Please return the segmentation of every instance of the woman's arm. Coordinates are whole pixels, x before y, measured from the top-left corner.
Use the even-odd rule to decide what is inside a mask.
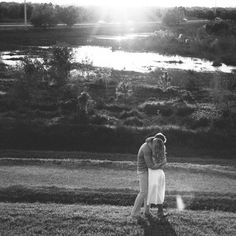
[[[154,162],[157,167],[162,168],[166,165],[167,161],[166,154],[166,148],[162,140],[158,139],[154,139],[153,142],[153,151],[152,149],[153,154],[153,158]]]
[[[147,167],[154,170],[159,169],[164,165],[165,165],[166,161],[167,160],[163,160],[163,162],[154,164],[153,161],[152,156],[152,152],[149,152],[144,150],[143,153],[144,151],[144,157]]]
[[[162,162],[158,164],[158,165],[160,169],[164,168],[167,163],[166,157]]]

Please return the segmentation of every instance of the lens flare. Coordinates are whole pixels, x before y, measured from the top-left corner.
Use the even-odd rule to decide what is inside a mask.
[[[177,209],[180,211],[183,211],[185,209],[185,205],[181,196],[179,195],[177,195],[176,198]]]

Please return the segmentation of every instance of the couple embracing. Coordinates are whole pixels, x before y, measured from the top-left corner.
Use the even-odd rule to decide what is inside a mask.
[[[140,148],[138,152],[137,161],[137,170],[139,181],[140,190],[137,196],[130,216],[134,219],[138,219],[140,216],[141,207],[144,203],[144,213],[145,217],[151,217],[150,208],[151,204],[157,205],[158,209],[158,217],[162,218],[166,216],[163,211],[163,205],[165,194],[165,176],[163,168],[167,162],[166,155],[166,149],[165,144],[167,140],[165,136],[161,133],[157,133],[155,136],[147,138]]]

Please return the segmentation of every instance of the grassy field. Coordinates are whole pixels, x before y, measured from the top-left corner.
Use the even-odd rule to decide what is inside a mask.
[[[184,211],[170,210],[171,215],[166,222],[162,223],[156,222],[151,222],[148,226],[146,221],[139,225],[133,222],[127,221],[127,217],[130,213],[132,207],[119,207],[103,205],[99,206],[77,205],[40,204],[20,204],[0,203],[0,233],[2,236],[9,235],[83,235],[103,235],[107,236],[116,235],[139,235],[150,236],[154,235],[167,236],[174,236],[178,235],[185,236],[212,236],[216,235],[225,236],[231,236],[236,234],[236,214],[232,213],[201,211]]]
[[[138,190],[138,183],[135,162],[130,161],[88,160],[52,159],[37,159],[1,158],[0,163],[0,200],[14,202],[41,202],[74,203],[79,202],[93,204],[99,204],[103,203],[117,205],[132,205]],[[166,179],[166,206],[176,209],[176,195],[180,195],[183,199],[187,209],[218,209],[235,212],[236,210],[234,206],[236,193],[235,169],[235,165],[228,166],[225,161],[225,165],[215,164],[200,164],[182,163],[170,162],[165,169]]]
[[[208,236],[220,235],[231,236],[235,234],[236,230],[235,220],[236,216],[236,192],[235,161],[219,159],[213,164],[213,159],[193,158],[191,163],[187,163],[183,157],[180,162],[175,162],[179,159],[174,157],[165,170],[167,191],[164,205],[170,214],[166,222],[160,222],[154,217],[152,221],[143,220],[138,223],[127,219],[138,191],[138,183],[134,156],[123,154],[117,154],[117,161],[112,160],[110,154],[93,154],[81,152],[23,152],[20,159],[20,151],[11,151],[1,152],[0,166],[0,235],[104,235],[139,235],[150,236],[154,235],[167,236],[181,236],[185,235]],[[178,194],[182,199],[185,205],[185,211],[179,211],[176,202]],[[152,212],[156,215],[156,208],[152,208]],[[102,161],[102,155],[108,159]],[[125,160],[128,156],[131,159]]]
[[[38,165],[37,163],[29,165],[18,165],[0,165],[0,171],[1,175],[0,182],[0,187],[7,187],[13,185],[36,186],[50,186],[74,188],[89,188],[93,189],[106,188],[126,188],[134,190],[138,190],[138,183],[134,163],[114,163],[110,162],[106,163],[96,163],[94,164],[90,162],[75,163],[73,162],[66,165],[61,162],[57,165],[51,163],[42,165]],[[199,165],[180,164],[172,163],[167,167],[166,171],[167,191],[191,191],[227,193],[227,192],[236,193],[235,169],[228,167],[222,167],[215,165],[209,165],[206,167]]]

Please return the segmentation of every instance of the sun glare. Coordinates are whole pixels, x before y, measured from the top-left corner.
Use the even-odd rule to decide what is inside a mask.
[[[88,3],[86,4],[91,5],[95,5],[105,7],[117,7],[122,8],[129,7],[146,6],[150,4],[148,3],[153,3],[156,1],[154,0],[146,0],[148,1],[140,0],[97,0],[95,1],[91,0],[86,2]]]
[[[126,8],[124,7],[152,6],[165,7],[186,6],[186,7],[197,6],[214,7],[215,5],[223,7],[230,6],[235,6],[235,0],[226,0],[228,1],[222,0],[177,0],[179,1],[173,0],[163,0],[165,1],[157,0],[80,0],[80,3],[82,3],[82,5],[93,5],[105,7],[119,7]]]

